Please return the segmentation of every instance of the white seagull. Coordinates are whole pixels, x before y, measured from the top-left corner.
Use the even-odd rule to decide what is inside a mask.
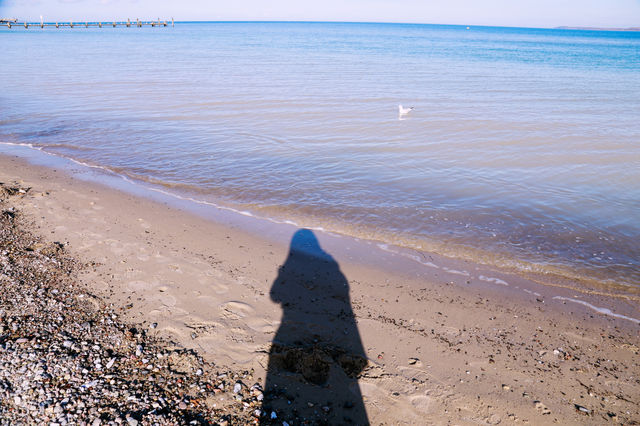
[[[415,107],[411,107],[405,108],[401,105],[398,106],[399,111],[399,115],[406,115],[410,113],[414,108]]]

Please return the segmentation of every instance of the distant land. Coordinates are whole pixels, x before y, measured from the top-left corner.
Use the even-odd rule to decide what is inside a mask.
[[[640,27],[617,28],[595,27],[580,27],[562,26],[558,26],[560,27],[555,27],[555,29],[561,29],[582,30],[586,30],[607,31],[640,31]]]

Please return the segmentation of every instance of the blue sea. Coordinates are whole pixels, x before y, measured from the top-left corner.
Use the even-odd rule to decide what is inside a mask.
[[[640,288],[640,32],[628,32],[396,24],[208,22],[153,28],[0,28],[0,153],[7,151],[10,142],[99,167],[144,186],[273,219],[370,240],[410,250],[435,252],[522,272],[534,272],[598,283],[612,291],[637,292]],[[398,115],[398,105],[415,107],[409,115]]]

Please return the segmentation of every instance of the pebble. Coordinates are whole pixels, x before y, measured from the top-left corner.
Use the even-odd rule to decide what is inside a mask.
[[[576,404],[574,404],[576,410],[587,415],[590,415],[592,411],[580,405]]]

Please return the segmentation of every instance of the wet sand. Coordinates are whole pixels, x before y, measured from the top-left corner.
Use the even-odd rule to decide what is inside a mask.
[[[262,423],[308,420],[334,423],[409,424],[529,423],[534,424],[631,424],[640,420],[639,300],[580,293],[572,283],[543,283],[465,262],[427,254],[416,260],[378,249],[375,245],[312,231],[301,244],[296,237],[301,230],[289,225],[264,225],[202,216],[170,205],[72,177],[63,170],[34,166],[17,157],[1,156],[0,182],[14,182],[31,190],[14,201],[35,232],[49,242],[61,242],[74,257],[86,265],[79,278],[88,289],[121,310],[126,320],[147,329],[154,322],[153,337],[195,351],[218,368],[250,371],[261,386],[277,382],[278,389],[266,389]],[[279,297],[274,291],[284,275],[289,286]],[[592,307],[608,307],[614,315],[605,315]],[[337,291],[336,282],[349,291]],[[282,294],[296,297],[283,301]]]

